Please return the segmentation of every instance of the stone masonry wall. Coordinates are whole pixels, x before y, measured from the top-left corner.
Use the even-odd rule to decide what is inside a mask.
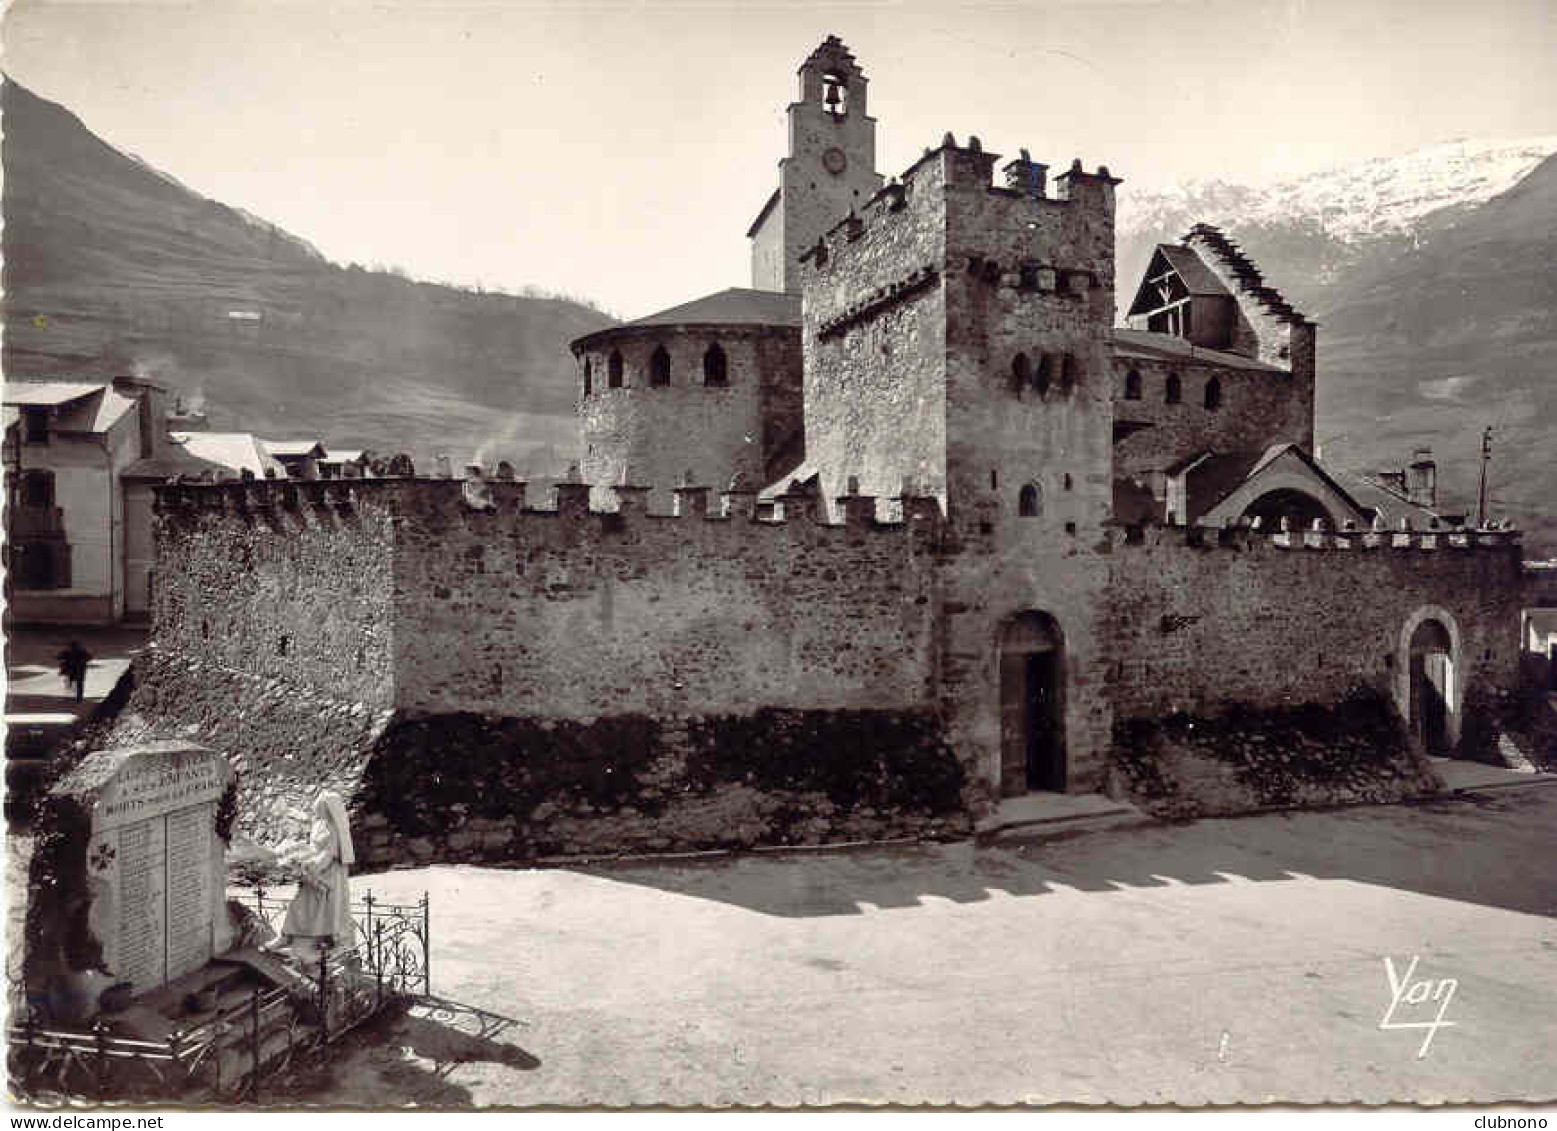
[[[949,833],[966,828],[967,770],[944,740],[933,696],[939,515],[931,500],[902,501],[907,523],[877,524],[871,500],[848,501],[846,525],[753,522],[754,496],[729,496],[737,517],[704,517],[706,490],[677,491],[678,518],[647,516],[643,490],[620,489],[616,513],[589,512],[586,484],[560,484],[558,511],[526,510],[523,483],[489,482],[482,494],[463,481],[366,480],[290,495],[284,483],[162,489],[165,555],[193,577],[211,575],[236,548],[269,536],[277,548],[251,563],[269,600],[235,602],[220,650],[187,621],[211,610],[186,599],[161,605],[155,645],[137,668],[136,692],[116,723],[115,740],[164,736],[196,739],[228,754],[239,772],[242,832],[275,846],[304,835],[308,802],[320,788],[335,788],[350,800],[368,864],[441,859],[526,860],[553,853],[603,853]],[[243,662],[279,629],[315,612],[316,593],[287,552],[318,562],[323,538],[338,556],[358,562],[377,552],[394,579],[383,620],[400,644],[378,683],[343,681],[313,659],[287,669]],[[807,501],[791,499],[785,513],[803,515]]]
[[[315,683],[302,672],[265,675],[221,665],[175,647],[154,644],[138,656],[133,667],[134,688],[100,747],[131,745],[157,739],[182,739],[208,746],[226,756],[237,777],[240,800],[236,824],[243,836],[274,847],[307,841],[313,799],[322,789],[333,789],[349,800],[358,792],[376,745],[394,714],[389,706],[353,698],[338,685]]]
[[[766,483],[766,405],[785,410],[785,399],[799,397],[799,348],[797,331],[782,327],[765,329],[689,326],[619,330],[596,336],[579,356],[591,366],[592,392],[579,401],[583,478],[598,486],[592,501],[597,509],[610,509],[616,501],[608,488],[624,482],[624,471],[633,483],[651,485],[651,510],[669,514],[672,489],[690,471],[696,484],[723,489],[737,473],[758,487]],[[727,360],[727,387],[704,385],[703,355],[718,342]],[[650,359],[657,347],[663,347],[671,359],[670,385],[655,387],[649,385]],[[621,351],[624,363],[624,387],[613,389],[608,385],[608,359],[614,348]]]
[[[1422,619],[1437,619],[1450,633],[1455,680],[1449,731],[1470,743],[1491,725],[1503,691],[1516,686],[1518,660],[1519,545],[1502,534],[1337,534],[1313,531],[1267,538],[1242,529],[1152,528],[1109,532],[1113,558],[1107,618],[1114,728],[1109,783],[1152,812],[1177,817],[1245,812],[1265,807],[1390,801],[1431,792],[1439,785],[1409,738],[1411,634]]]
[[[153,639],[160,648],[227,669],[329,689],[331,694],[383,707],[392,700],[392,517],[365,492],[348,504],[344,488],[324,482],[266,483],[209,486],[188,497],[192,505],[157,510],[157,583],[154,594]]]
[[[1301,397],[1290,375],[1277,372],[1119,356],[1113,363],[1116,421],[1152,424],[1122,439],[1114,448],[1115,474],[1124,477],[1164,470],[1177,462],[1203,452],[1261,451],[1278,442],[1303,443],[1311,428],[1307,415],[1312,406]],[[1181,404],[1167,404],[1165,392],[1168,375],[1177,373],[1183,386]],[[1221,384],[1221,406],[1207,410],[1204,399],[1206,385],[1214,375]],[[1138,400],[1125,400],[1126,375],[1134,369],[1142,378],[1142,397]]]
[[[805,264],[803,347],[805,355],[804,402],[807,462],[819,473],[822,498],[830,509],[852,476],[864,494],[896,496],[906,478],[945,503],[945,303],[942,284],[945,265],[945,179],[938,161],[929,156],[904,175],[903,185],[880,190],[850,219],[828,232],[823,253],[813,252]]]
[[[829,526],[802,520],[778,524],[697,513],[708,492],[680,492],[684,518],[645,515],[639,491],[620,491],[617,514],[585,510],[581,485],[562,484],[556,513],[522,508],[522,485],[492,484],[495,509],[479,512],[461,504],[461,484],[449,480],[391,487],[397,523],[395,552],[396,698],[399,707],[425,712],[472,711],[504,716],[591,719],[639,712],[655,717],[752,711],[760,707],[905,709],[923,707],[933,699],[937,595],[932,519],[887,526],[860,512],[849,525]]]
[[[1390,696],[1404,716],[1409,630],[1425,612],[1443,621],[1456,643],[1457,699],[1465,701],[1518,685],[1519,546],[1507,536],[1482,533],[1346,534],[1307,532],[1269,539],[1241,530],[1158,528],[1135,533],[1144,540],[1127,544],[1115,531],[1108,608],[1111,695],[1119,718],[1217,714],[1230,702],[1263,708],[1339,702],[1360,687]]]
[[[1055,200],[990,186],[994,155],[980,153],[971,146],[948,157],[947,226],[948,385],[947,404],[949,523],[960,552],[948,567],[943,708],[953,742],[978,764],[982,781],[1000,780],[1002,733],[999,640],[1017,615],[1033,611],[1053,618],[1063,635],[1065,789],[1083,793],[1101,784],[1111,725],[1104,683],[1106,660],[1098,630],[1108,578],[1107,560],[1096,550],[1112,505],[1110,327],[1113,308],[1113,187],[1105,169],[1090,175],[1076,168],[1056,179]],[[1021,495],[1030,484],[1037,492],[1037,514],[1021,514]],[[1017,354],[1025,355],[1031,379],[1020,379]]]

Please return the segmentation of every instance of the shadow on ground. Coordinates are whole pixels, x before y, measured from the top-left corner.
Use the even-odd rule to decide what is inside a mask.
[[[332,1055],[293,1069],[268,1085],[262,1104],[326,1102],[346,1107],[379,1107],[385,1095],[394,1095],[396,1105],[471,1107],[474,1101],[470,1091],[448,1079],[461,1066],[483,1063],[527,1072],[540,1067],[540,1060],[509,1040],[524,1022],[449,999],[423,995],[401,1013],[363,1027],[332,1048]]]
[[[1530,786],[1399,805],[1271,814],[974,846],[970,844],[885,847],[851,852],[778,854],[657,863],[598,863],[573,869],[616,882],[638,884],[681,895],[723,902],[775,916],[812,917],[920,906],[926,897],[968,904],[1004,896],[1029,897],[1065,890],[1102,893],[1183,885],[1290,882],[1303,879],[1346,880],[1541,915],[1557,915],[1557,892],[1542,872],[1557,830],[1557,787]]]

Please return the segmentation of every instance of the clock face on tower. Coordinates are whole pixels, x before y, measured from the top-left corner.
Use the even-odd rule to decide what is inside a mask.
[[[828,172],[836,175],[841,173],[847,168],[847,156],[840,148],[833,147],[826,150],[822,155],[822,165]]]

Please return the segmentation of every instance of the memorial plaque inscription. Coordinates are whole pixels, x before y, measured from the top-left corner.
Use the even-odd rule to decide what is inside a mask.
[[[91,832],[86,855],[90,930],[101,945],[103,959],[112,975],[130,982],[138,996],[206,963],[214,953],[218,916],[224,914],[225,878],[223,847],[215,832],[216,805],[231,776],[224,759],[208,749],[183,743],[160,743],[122,750],[99,751],[87,757],[51,791],[50,804],[72,806],[89,819]]]

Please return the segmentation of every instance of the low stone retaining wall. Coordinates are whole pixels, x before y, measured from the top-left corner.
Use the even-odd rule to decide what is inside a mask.
[[[1441,787],[1428,764],[1413,751],[1390,702],[1371,690],[1359,690],[1332,708],[1315,704],[1269,709],[1232,708],[1215,718],[1176,714],[1163,719],[1116,719],[1110,766],[1111,785],[1153,815],[1171,819],[1226,815],[1275,808],[1391,802],[1435,792]]]
[[[360,863],[378,867],[443,862],[519,863],[552,856],[601,855],[964,835],[972,828],[963,806],[964,769],[942,739],[939,720],[932,712],[768,709],[744,716],[658,718],[630,715],[582,721],[455,714],[410,714],[332,696],[315,688],[199,664],[150,650],[137,664],[135,691],[102,740],[119,744],[171,736],[198,742],[226,753],[238,775],[240,833],[278,852],[307,838],[310,802],[320,789],[332,788],[348,800]]]

